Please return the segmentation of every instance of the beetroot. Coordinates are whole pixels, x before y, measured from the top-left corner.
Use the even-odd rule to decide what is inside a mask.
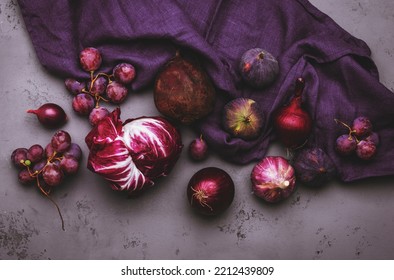
[[[297,179],[303,183],[308,186],[315,187],[319,187],[327,183],[334,177],[336,173],[336,169],[334,164],[331,159],[322,149],[315,147],[311,148],[307,148],[303,149],[298,153],[294,159],[293,166],[295,170]]]
[[[178,54],[174,58],[167,63],[157,76],[154,88],[154,101],[157,108],[160,113],[170,118],[178,121],[184,124],[190,124],[208,115],[213,109],[216,95],[215,90],[208,76],[199,65],[191,61],[185,59]]]

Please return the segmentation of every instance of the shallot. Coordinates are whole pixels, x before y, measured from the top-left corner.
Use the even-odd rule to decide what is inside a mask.
[[[316,147],[309,147],[301,150],[295,157],[293,163],[294,168],[296,173],[297,179],[303,183],[308,186],[315,187],[319,187],[327,183],[335,176],[336,172],[336,168],[333,162],[326,152],[320,148]]]
[[[37,109],[35,110],[33,109],[27,110],[27,113],[31,113],[36,115],[40,123],[47,127],[53,128],[58,127],[59,127],[64,124],[67,120],[67,116],[63,108],[56,104],[52,103],[46,103],[41,106]]]

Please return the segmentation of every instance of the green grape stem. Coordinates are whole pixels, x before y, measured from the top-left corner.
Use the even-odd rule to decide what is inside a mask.
[[[352,130],[352,129],[349,125],[342,121],[338,119],[334,119],[334,121],[338,124],[340,124],[349,129],[349,134],[347,135],[349,135],[348,139],[351,140],[354,138],[356,140],[356,144],[357,143],[361,142],[359,140],[354,134],[356,131],[357,130]]]
[[[30,168],[30,164],[26,164],[25,162],[21,162],[27,169],[30,176],[34,178],[36,178],[36,185],[37,187],[43,195],[47,197],[56,208],[58,212],[61,222],[62,230],[65,231],[64,220],[59,207],[57,204],[50,195],[51,189],[47,191],[44,190],[41,185],[39,180],[39,176],[38,175],[43,172],[44,168],[49,164],[54,162],[56,160],[62,161],[63,156],[57,157],[57,153],[55,150],[52,155],[48,158],[46,163],[42,169],[32,172]]]
[[[110,75],[103,72],[100,72],[95,75],[93,70],[90,73],[90,83],[89,90],[83,89],[82,92],[89,94],[93,97],[95,98],[96,103],[95,107],[98,108],[99,106],[99,102],[102,100],[107,103],[110,101],[102,97],[98,94],[92,94],[91,90],[95,82],[100,76],[104,76],[108,81],[108,83],[111,83],[114,77],[112,74]]]

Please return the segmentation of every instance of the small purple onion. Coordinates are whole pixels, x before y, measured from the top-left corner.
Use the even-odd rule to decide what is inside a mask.
[[[190,158],[196,161],[201,161],[207,158],[208,154],[208,146],[205,140],[202,137],[194,139],[191,143],[190,143],[188,151]]]
[[[38,109],[34,110],[33,109],[27,110],[27,113],[31,113],[36,115],[40,123],[45,126],[49,128],[54,128],[59,127],[66,123],[67,119],[68,119],[66,114],[62,107],[56,104],[52,103],[46,103],[39,107]]]

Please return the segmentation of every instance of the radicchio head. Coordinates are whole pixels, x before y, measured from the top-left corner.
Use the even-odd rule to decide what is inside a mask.
[[[182,149],[182,144],[181,137],[177,129],[169,122],[165,118],[159,117],[144,117],[133,119],[128,119],[123,124],[120,118],[120,109],[116,108],[110,115],[106,117],[95,126],[86,137],[85,141],[90,151],[88,159],[88,168],[92,171],[101,175],[111,183],[111,187],[116,190],[132,192],[139,191],[154,184],[155,179],[168,175],[178,159]]]

